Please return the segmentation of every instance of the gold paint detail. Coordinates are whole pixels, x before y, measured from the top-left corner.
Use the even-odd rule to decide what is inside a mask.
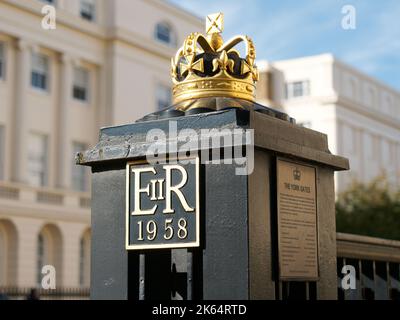
[[[195,70],[200,72],[204,72],[204,65],[203,60],[202,58],[194,62],[185,63],[181,63],[180,65],[181,73],[184,74],[187,72],[188,72],[192,73],[194,69]]]
[[[218,68],[224,71],[228,70],[233,73],[234,61],[231,59],[229,59],[227,54],[225,50],[223,51],[222,51],[219,58],[213,60],[213,72],[217,71],[219,69]]]
[[[171,76],[174,84],[173,91],[173,102],[174,104],[190,99],[194,99],[206,97],[224,97],[244,99],[255,103],[256,82],[259,78],[258,68],[255,64],[256,52],[253,41],[247,36],[237,36],[224,43],[221,34],[224,29],[224,17],[222,13],[215,13],[207,16],[206,21],[206,36],[199,33],[191,33],[185,40],[183,46],[179,48],[175,56],[171,61]],[[213,75],[201,75],[205,70],[204,54],[215,58],[211,61]],[[241,59],[238,50],[234,48],[241,42],[245,43],[246,57]],[[233,53],[239,57],[241,65],[237,66],[240,74],[234,74],[235,62],[231,57]],[[194,71],[198,71],[197,75]]]

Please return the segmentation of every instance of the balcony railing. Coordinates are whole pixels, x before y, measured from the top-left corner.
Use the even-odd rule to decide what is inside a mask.
[[[40,204],[44,204],[54,206],[60,206],[74,207],[80,209],[90,209],[91,200],[89,194],[85,192],[77,192],[68,190],[64,190],[30,186],[16,183],[0,181],[0,200],[9,200],[18,202],[32,202]]]
[[[337,233],[337,263],[338,285],[338,299],[343,300],[400,300],[400,241],[396,241],[356,235]],[[355,289],[348,288],[347,290],[343,290],[342,281],[345,275],[341,272],[344,265],[353,266],[356,274]]]
[[[19,196],[19,188],[9,186],[5,185],[0,185],[0,198],[16,200],[18,200]]]
[[[40,300],[88,300],[90,296],[90,288],[59,288],[61,289],[51,290],[37,289],[37,295]],[[8,287],[0,287],[0,299],[17,300],[25,300],[29,298],[32,288]]]

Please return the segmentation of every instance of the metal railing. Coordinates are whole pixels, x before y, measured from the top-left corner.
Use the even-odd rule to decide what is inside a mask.
[[[400,300],[400,241],[389,240],[349,234],[337,233],[337,266],[338,300]],[[41,300],[84,300],[89,299],[89,288],[62,288],[55,290],[49,290],[37,289]],[[0,287],[0,300],[2,295],[6,296],[10,299],[26,299],[32,288]],[[345,265],[354,267],[355,273],[355,289],[343,289],[342,281],[346,275],[341,271]],[[305,291],[304,299],[316,300],[316,291],[315,284],[301,283],[291,289],[299,289],[302,297]],[[285,293],[289,288],[287,283],[282,283],[281,298],[285,298]]]
[[[89,288],[62,288],[54,290],[36,289],[37,295],[40,300],[88,300],[90,297],[90,292]],[[0,287],[0,299],[17,300],[29,300],[30,298],[32,288],[10,287]]]
[[[337,233],[337,264],[338,286],[338,300],[400,300],[400,241],[389,240],[349,234]],[[342,282],[346,274],[341,272],[345,265],[353,266],[355,271],[355,289],[343,289]]]

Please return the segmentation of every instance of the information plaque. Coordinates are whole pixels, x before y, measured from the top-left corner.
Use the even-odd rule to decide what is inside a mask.
[[[126,173],[126,250],[134,250],[195,247],[199,246],[199,235],[200,231],[199,216],[199,157],[192,159],[185,159],[185,165],[178,162],[151,165],[147,163],[139,163],[135,162],[127,164]]]
[[[318,252],[317,229],[316,190],[316,171],[314,167],[302,165],[294,162],[278,159],[277,162],[277,175],[278,239],[279,269],[279,275],[281,280],[285,280],[310,281],[318,279]]]

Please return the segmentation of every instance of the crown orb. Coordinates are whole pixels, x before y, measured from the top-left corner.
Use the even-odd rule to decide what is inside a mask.
[[[223,45],[223,41],[222,36],[218,33],[211,33],[213,34],[209,35],[210,41],[209,39],[211,47],[216,51]]]

